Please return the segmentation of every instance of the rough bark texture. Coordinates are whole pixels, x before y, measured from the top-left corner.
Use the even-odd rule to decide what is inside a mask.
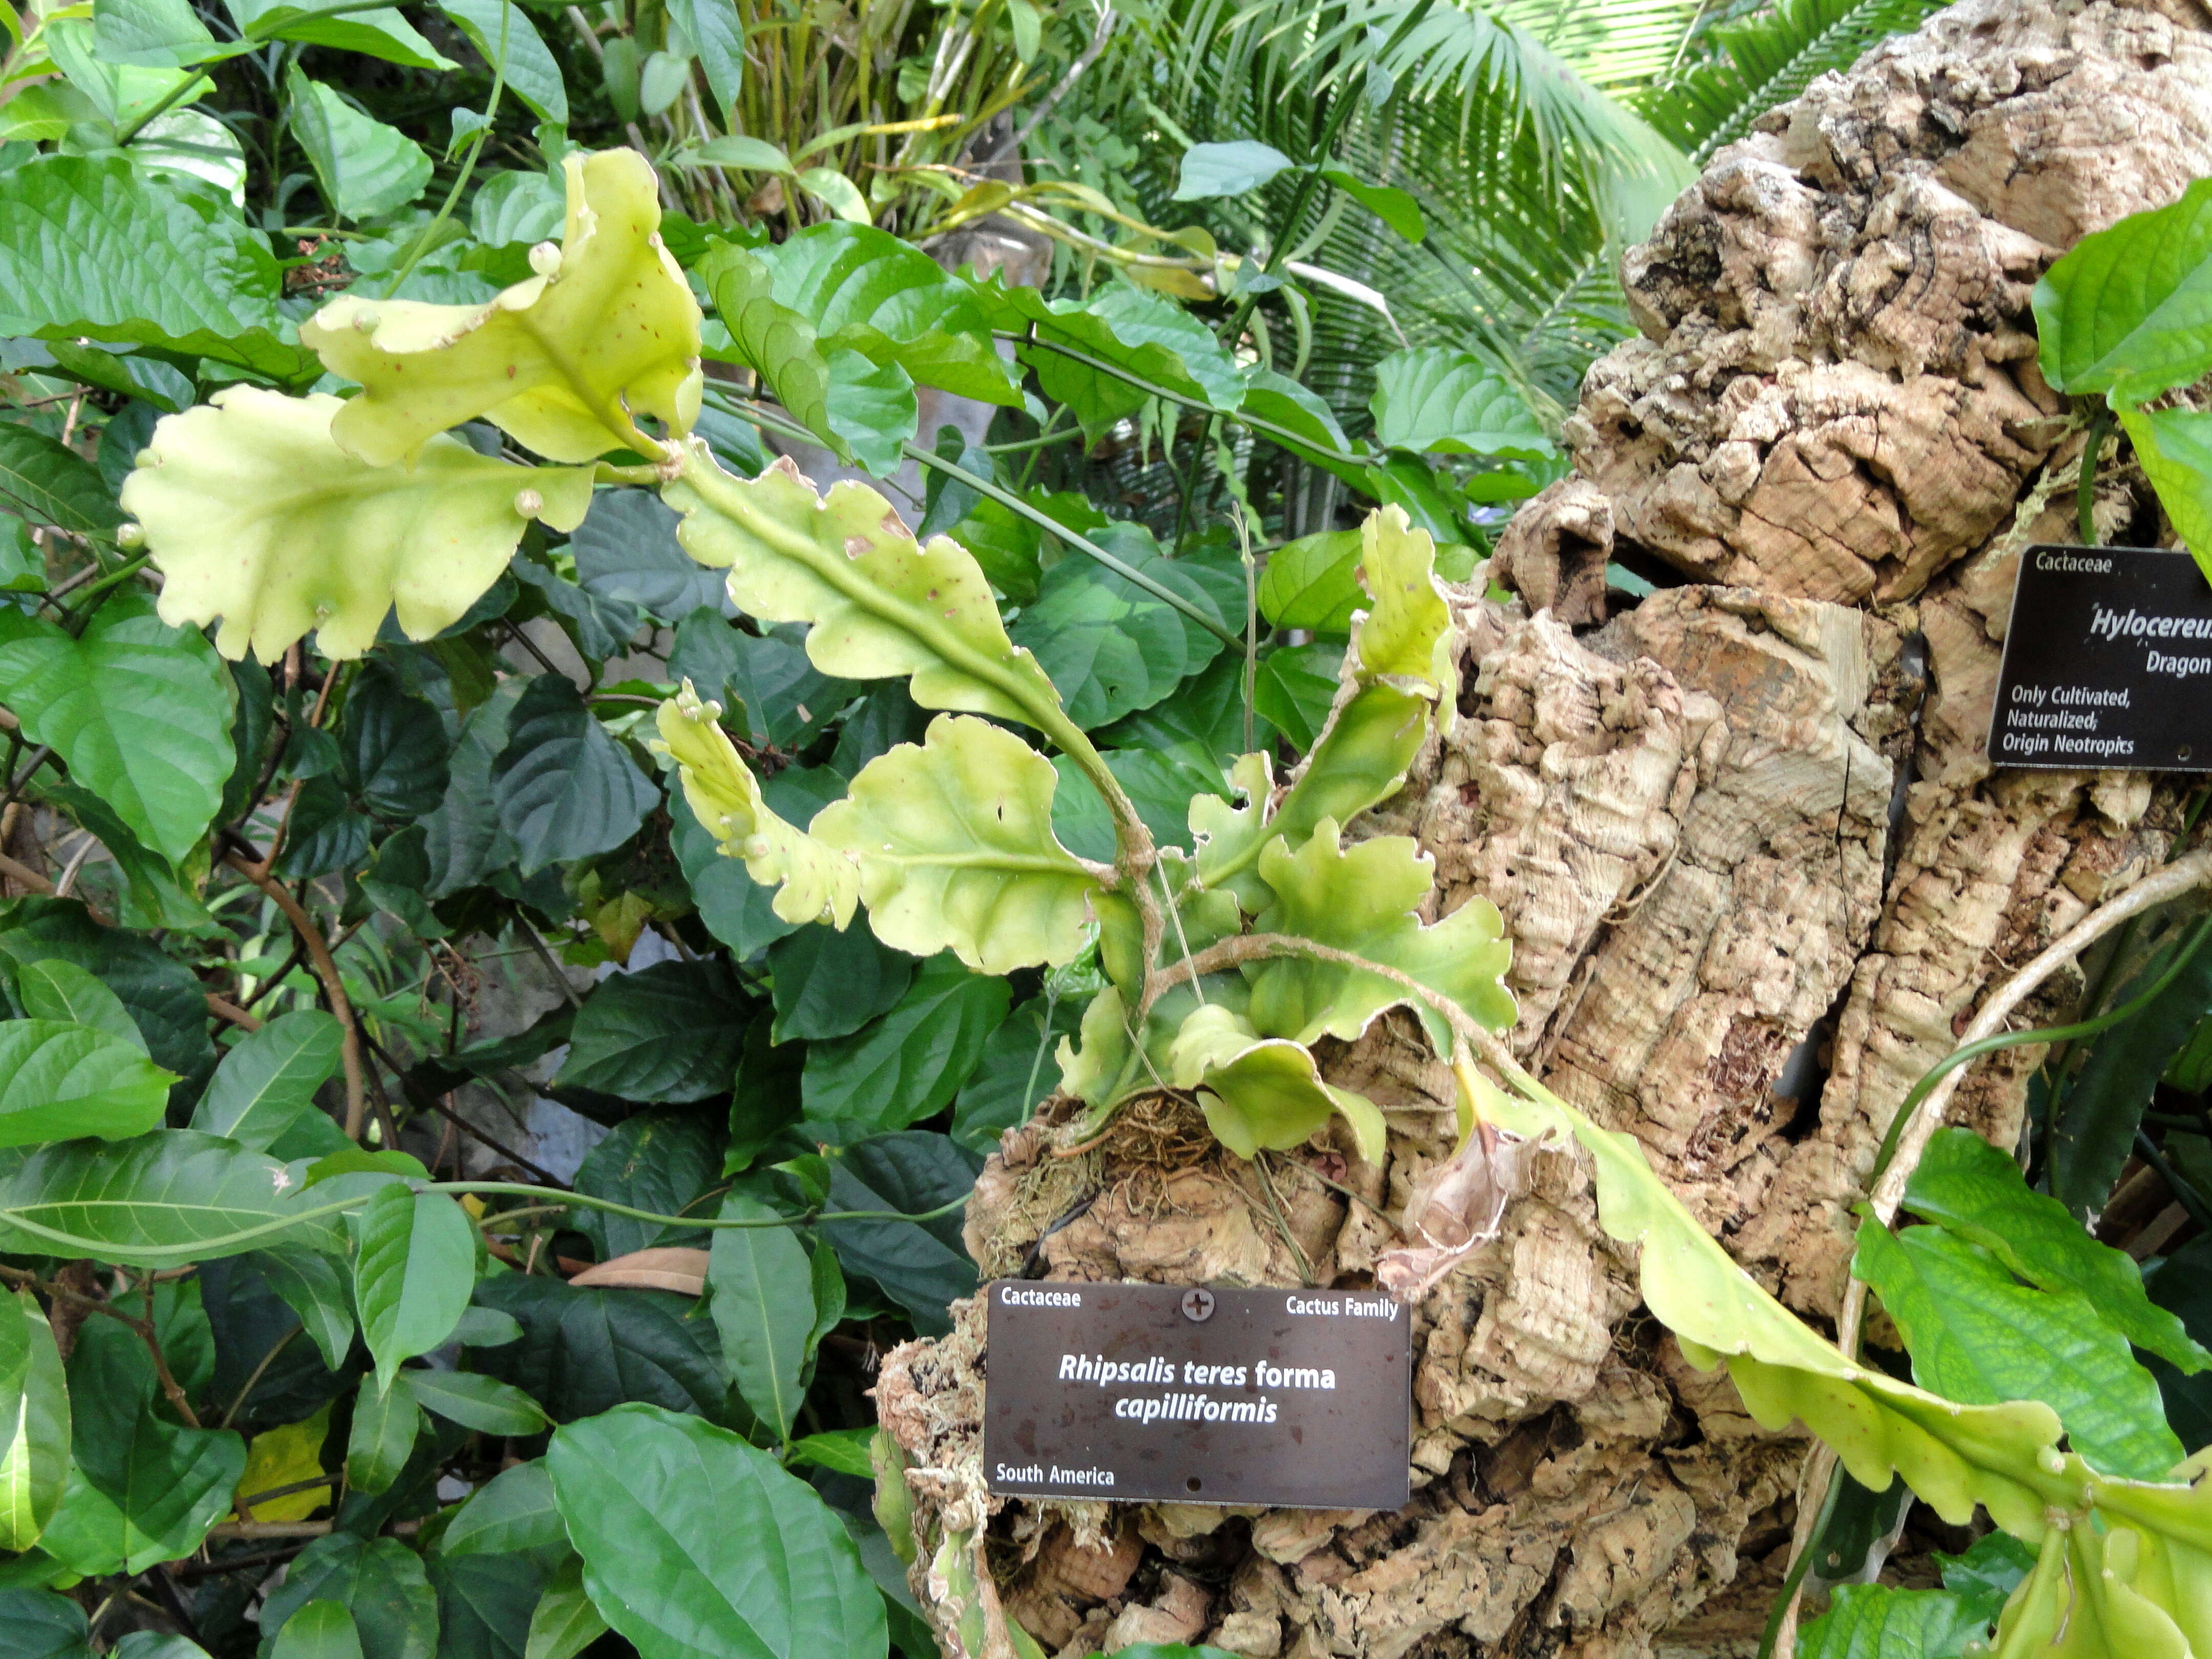
[[[1412,833],[1437,859],[1442,912],[1479,893],[1498,904],[1515,939],[1516,1048],[1563,1095],[1641,1141],[1658,1170],[1749,1268],[1816,1321],[1832,1313],[1847,1274],[1851,1205],[1895,1105],[2010,967],[2166,854],[2178,821],[2170,795],[2142,774],[1992,773],[1983,744],[2016,558],[2029,539],[2067,539],[2080,435],[2036,371],[2028,292],[2044,266],[2083,234],[2170,199],[2212,166],[2212,22],[2184,1],[2073,6],[1969,0],[1809,90],[1714,160],[1625,267],[1640,337],[1595,365],[1565,430],[1577,475],[1528,504],[1493,563],[1518,602],[1458,594],[1463,720],[1354,834]],[[1413,1504],[1396,1516],[991,1501],[980,1488],[981,1312],[887,1360],[878,1395],[932,1537],[975,1529],[985,1577],[960,1627],[945,1560],[916,1566],[915,1589],[970,1654],[1008,1654],[1007,1615],[1055,1653],[1198,1638],[1254,1656],[1705,1652],[1742,1638],[1726,1598],[1771,1594],[1794,1512],[1802,1442],[1758,1432],[1724,1380],[1693,1371],[1638,1307],[1629,1264],[1598,1232],[1588,1178],[1574,1156],[1547,1149],[1501,1229],[1417,1310]],[[1085,1279],[1365,1284],[1414,1178],[1451,1148],[1449,1079],[1410,1021],[1390,1019],[1324,1063],[1385,1109],[1392,1131],[1382,1165],[1322,1140],[1258,1170],[1224,1152],[1171,1101],[1127,1112],[1101,1146],[1066,1158],[1059,1110],[1010,1135],[969,1206],[969,1245],[985,1270]],[[2002,1145],[2018,1137],[2034,1050],[2015,1049],[1979,1066],[1953,1113]],[[1604,565],[1617,556],[1669,567],[1688,580],[1608,618]],[[2157,524],[2139,485],[2116,472],[2099,497],[2106,528]]]

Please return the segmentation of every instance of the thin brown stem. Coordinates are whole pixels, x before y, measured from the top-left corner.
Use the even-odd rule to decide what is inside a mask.
[[[205,1000],[210,1012],[217,1017],[249,1032],[259,1030],[264,1024],[260,1018],[240,1006],[214,993],[206,993]]]
[[[146,1312],[136,1320],[124,1316],[139,1334],[150,1356],[161,1389],[187,1426],[196,1429],[203,1426],[186,1394],[173,1375],[160,1343],[153,1316],[155,1279],[150,1271],[141,1280],[140,1295]]]
[[[359,1028],[325,936],[297,899],[266,870],[233,854],[226,856],[225,863],[244,876],[275,903],[294,927],[324,989],[332,1013],[343,1027],[342,1052],[346,1083],[346,1109],[343,1129],[349,1139],[359,1139],[367,1113],[365,1073]]]

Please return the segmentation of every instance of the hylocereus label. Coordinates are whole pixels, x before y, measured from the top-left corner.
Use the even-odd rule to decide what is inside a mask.
[[[1001,1280],[988,1285],[984,1452],[988,1487],[998,1494],[1311,1507],[1397,1509],[1407,1502],[1410,1413],[1410,1315],[1400,1304],[1376,1292],[1273,1289],[1240,1290]]]
[[[1990,761],[2000,766],[2075,769],[2109,769],[2212,770],[2212,585],[2187,551],[2037,544],[2023,554],[2007,632],[1988,744]]]

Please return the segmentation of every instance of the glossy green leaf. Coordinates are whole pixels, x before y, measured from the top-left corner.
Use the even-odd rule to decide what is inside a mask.
[[[2077,1291],[2048,1291],[2019,1286],[1996,1255],[1938,1228],[1914,1227],[1896,1237],[1871,1221],[1861,1226],[1855,1268],[1880,1297],[1911,1350],[1917,1382],[1950,1398],[1979,1405],[2014,1400],[2040,1400],[2057,1412],[2075,1449],[2099,1469],[2144,1480],[2160,1480],[2181,1461],[2184,1450],[2164,1421],[2156,1382],[2130,1356],[2126,1340],[2102,1321],[2097,1305]]]
[[[493,764],[506,747],[513,710],[532,683],[516,676],[501,680],[487,700],[468,714],[448,758],[447,791],[436,811],[422,820],[431,876],[424,896],[437,900],[489,879],[495,872],[519,861],[511,840],[500,825],[492,784]]]
[[[636,606],[605,592],[587,590],[531,558],[517,559],[509,572],[526,589],[535,590],[535,596],[584,658],[599,664],[626,652],[631,646],[645,617]]]
[[[331,1216],[300,1218],[317,1200],[299,1197],[297,1178],[278,1161],[223,1139],[186,1130],[158,1130],[112,1146],[82,1140],[0,1153],[0,1249],[20,1255],[85,1255],[128,1267],[168,1267],[284,1243],[342,1252],[343,1231]]]
[[[1386,1127],[1381,1113],[1364,1096],[1324,1083],[1311,1052],[1300,1042],[1262,1037],[1248,1020],[1225,1006],[1201,1005],[1184,1020],[1170,1050],[1170,1077],[1178,1088],[1194,1090],[1209,1127],[1221,1143],[1241,1158],[1254,1158],[1261,1148],[1285,1150],[1297,1146],[1324,1128],[1334,1115],[1342,1115],[1352,1127],[1363,1159],[1377,1161],[1385,1151]]]
[[[478,307],[345,296],[327,304],[301,328],[301,340],[320,354],[327,368],[363,385],[332,425],[337,444],[374,466],[414,456],[431,435],[481,416],[552,461],[587,462],[626,441],[606,421],[617,401],[686,432],[700,401],[698,310],[679,270],[657,238],[660,216],[653,173],[643,157],[628,149],[566,156],[568,216],[558,262],[545,255],[550,274],[536,275]]]
[[[906,445],[917,436],[919,407],[914,380],[898,363],[874,364],[854,350],[841,349],[830,352],[823,360],[829,374],[825,417],[851,459],[876,477],[889,478],[897,471]]]
[[[1117,573],[1087,559],[1066,558],[1044,573],[1036,602],[1024,610],[1009,633],[1017,647],[1031,652],[1058,688],[1074,723],[1088,731],[1163,701],[1184,679],[1203,669],[1222,649],[1222,640]],[[1225,623],[1222,598],[1192,574],[1188,562],[1163,558],[1150,546],[1125,540],[1113,550],[1137,568]],[[1241,580],[1236,586],[1234,611],[1242,612],[1243,599]]]
[[[2076,1291],[2095,1307],[2100,1317],[2136,1346],[2158,1354],[2185,1371],[2194,1372],[2212,1365],[2212,1353],[2191,1336],[2177,1316],[2152,1303],[2137,1266],[2125,1253],[2100,1243],[2053,1198],[2029,1189],[2015,1162],[1968,1129],[1954,1126],[1938,1130],[1914,1168],[1904,1207],[1990,1251],[2014,1273],[2046,1291]]]
[[[674,761],[688,806],[696,821],[718,839],[728,854],[742,858],[753,881],[775,889],[774,914],[792,924],[826,920],[841,929],[848,924],[860,898],[860,872],[849,860],[788,823],[769,807],[760,784],[718,723],[719,706],[701,701],[688,683],[678,697],[662,704],[658,715],[659,748]]]
[[[803,1084],[804,1110],[811,1132],[842,1144],[906,1127],[943,1109],[974,1066],[988,1035],[1004,1019],[1011,991],[1003,979],[971,974],[948,953],[925,962],[906,994],[890,1012],[850,1037],[809,1045]]]
[[[827,1223],[822,1228],[848,1272],[872,1280],[908,1311],[919,1332],[940,1335],[951,1330],[948,1304],[975,1292],[978,1272],[962,1243],[962,1214],[957,1210],[927,1222],[870,1220]],[[915,1215],[935,1212],[972,1188],[983,1160],[945,1136],[921,1130],[878,1135],[850,1147],[831,1164],[830,1204],[837,1210]]]
[[[1260,188],[1295,165],[1289,157],[1270,145],[1253,140],[1193,144],[1181,157],[1178,184],[1172,200],[1190,201],[1241,195]]]
[[[53,746],[76,780],[104,799],[146,845],[176,863],[184,860],[214,816],[235,757],[228,727],[231,690],[220,663],[204,640],[162,623],[136,595],[110,599],[75,639],[58,626],[12,610],[0,613],[0,698],[19,717],[25,738]]]
[[[246,1463],[246,1444],[235,1432],[182,1426],[158,1413],[154,1402],[161,1390],[149,1355],[136,1331],[105,1319],[94,1328],[80,1329],[68,1366],[75,1464],[61,1506],[40,1537],[40,1548],[79,1573],[134,1572],[192,1553],[229,1505]],[[173,1362],[187,1345],[173,1323],[162,1344]]]
[[[439,1553],[430,1558],[429,1576],[437,1593],[440,1614],[439,1659],[518,1659],[526,1641],[532,1613],[547,1580],[545,1568],[521,1557],[478,1554],[453,1558]]]
[[[548,1457],[562,1514],[584,1562],[584,1583],[599,1612],[648,1659],[807,1659],[826,1653],[872,1659],[888,1646],[881,1599],[841,1524],[810,1488],[733,1433],[646,1406],[632,1404],[556,1432]]]
[[[693,1113],[642,1112],[619,1123],[586,1155],[572,1182],[576,1192],[660,1214],[677,1215],[689,1212],[718,1181],[722,1148],[714,1130]],[[601,1261],[653,1247],[701,1242],[697,1231],[580,1207],[568,1219],[593,1243]],[[697,1010],[708,1021],[736,1017],[708,1000]],[[701,1206],[695,1212],[702,1217],[711,1213],[711,1206]]]
[[[396,1538],[366,1539],[340,1531],[313,1541],[293,1563],[283,1585],[268,1595],[259,1622],[264,1637],[281,1636],[291,1620],[312,1601],[332,1601],[347,1608],[358,1629],[363,1659],[433,1659],[438,1646],[437,1603],[420,1557]]]
[[[1799,1659],[1890,1659],[1890,1656],[1909,1655],[1919,1659],[1960,1659],[1970,1642],[1986,1645],[1994,1613],[1974,1599],[1944,1589],[1902,1589],[1882,1584],[1847,1583],[1836,1587],[1828,1610],[1806,1624],[1800,1637]]]
[[[409,637],[426,640],[453,624],[497,580],[532,519],[572,529],[591,502],[588,470],[521,467],[480,454],[460,440],[437,436],[423,442],[412,466],[368,467],[333,440],[332,420],[347,404],[321,392],[296,400],[248,386],[220,391],[210,404],[163,420],[122,495],[165,577],[161,614],[176,623],[222,621],[216,643],[225,656],[273,662],[311,629],[325,656],[356,657],[371,646],[391,610]]]
[[[569,1553],[568,1540],[556,1508],[550,1477],[541,1458],[504,1469],[471,1496],[441,1533],[436,1545],[439,1554],[449,1557],[478,1554],[522,1554],[549,1563]]]
[[[2072,394],[2115,392],[2136,401],[2193,380],[2212,367],[2212,184],[2199,179],[2168,206],[2133,215],[2081,239],[2038,283],[2033,296],[2043,375],[2054,388]]]
[[[669,9],[691,46],[716,103],[724,115],[724,127],[733,131],[741,125],[737,109],[744,76],[745,35],[742,14],[698,0],[673,0]],[[528,1659],[541,1659],[534,1648]]]
[[[809,829],[813,838],[855,862],[872,929],[888,945],[922,957],[949,949],[976,972],[999,975],[1019,967],[1065,963],[1084,949],[1090,896],[1097,888],[1097,872],[1068,854],[1052,834],[1051,809],[1057,778],[1051,763],[1006,729],[974,718],[946,715],[932,722],[922,746],[899,745],[867,765],[853,781],[849,797],[825,809]]]
[[[0,490],[33,523],[53,526],[82,535],[106,538],[125,517],[97,471],[76,453],[26,425],[0,422]]]
[[[270,1650],[270,1659],[365,1659],[356,1624],[348,1608],[337,1601],[316,1601],[301,1607],[282,1627]]]
[[[309,79],[295,64],[289,72],[286,86],[291,130],[312,163],[326,204],[338,217],[360,220],[407,205],[421,196],[430,180],[432,164],[428,155],[401,131],[362,112],[331,88]]]
[[[536,30],[526,9],[516,0],[438,0],[439,9],[451,19],[489,64],[500,67],[507,90],[524,102],[543,122],[566,123],[569,118],[569,107],[561,66]]]
[[[1473,896],[1435,925],[1423,925],[1415,912],[1433,890],[1433,861],[1408,837],[1376,837],[1342,848],[1334,823],[1327,819],[1297,848],[1275,842],[1259,857],[1259,873],[1274,896],[1255,922],[1259,931],[1302,938],[1389,968],[1451,999],[1478,1023],[1492,1030],[1506,1030],[1516,1018],[1514,1000],[1502,981],[1511,956],[1500,914],[1486,898]],[[1380,975],[1333,963],[1282,957],[1249,969],[1252,1022],[1264,1034],[1309,1043],[1323,1035],[1355,1039],[1383,1008],[1413,1005],[1441,1051],[1450,1045],[1449,1026],[1436,1011],[1415,1001],[1405,986]]]
[[[952,1138],[967,1149],[986,1154],[996,1149],[1004,1131],[1022,1123],[1058,1085],[1059,1071],[1053,1057],[1058,1037],[1073,1032],[1082,1006],[1076,997],[1067,996],[1051,1005],[1042,996],[1021,1006],[988,1036],[976,1066],[957,1095]]]
[[[924,707],[963,710],[1046,726],[1058,714],[1058,696],[1033,658],[1010,642],[988,588],[973,558],[945,537],[920,544],[882,495],[855,481],[840,482],[823,498],[784,457],[749,483],[696,465],[665,495],[686,516],[680,533],[691,556],[704,564],[729,567],[729,592],[739,609],[768,623],[808,622],[807,653],[823,673],[848,679],[912,675],[910,695]]]
[[[573,1560],[565,1565],[549,1584],[532,1615],[523,1659],[574,1659],[609,1629],[605,1620],[599,1613],[584,1588],[580,1560]]]
[[[704,606],[719,611],[723,585],[716,573],[701,568],[684,554],[675,535],[677,516],[652,493],[636,489],[601,491],[592,501],[591,509],[570,536],[569,551],[575,562],[578,582],[587,592],[635,607],[666,623],[676,623]],[[684,673],[672,665],[670,678],[682,679]]]
[[[219,191],[137,168],[124,155],[86,157],[54,155],[25,159],[0,175],[0,334],[145,345],[212,359],[289,381],[313,372],[313,355],[281,338],[282,272],[264,236],[246,226]]]
[[[1257,717],[1278,728],[1297,750],[1310,750],[1316,744],[1331,714],[1344,654],[1342,647],[1323,641],[1301,646],[1278,648],[1264,655],[1255,670],[1253,702]]]
[[[800,1376],[816,1311],[810,1261],[789,1228],[779,1225],[717,1231],[714,1235],[708,1273],[712,1314],[720,1337],[724,1361],[743,1398],[759,1419],[779,1437],[787,1438],[801,1399]],[[744,1193],[732,1192],[722,1200],[721,1218],[770,1221],[777,1212]]]
[[[95,0],[93,15],[98,55],[110,64],[174,68],[220,55],[214,37],[185,0]]]
[[[334,1018],[320,1010],[308,1009],[280,1015],[241,1040],[225,1056],[194,1109],[191,1127],[209,1134],[224,1136],[255,1151],[264,1151],[304,1112],[313,1108],[314,1091],[340,1069],[343,1030]]]
[[[1388,447],[1420,453],[1466,453],[1530,460],[1548,459],[1555,448],[1521,394],[1498,373],[1470,353],[1429,346],[1393,353],[1375,366],[1376,387],[1371,404],[1376,420],[1376,441]]]
[[[413,1386],[414,1373],[403,1370],[393,1376],[388,1387],[381,1387],[374,1376],[363,1378],[356,1396],[345,1462],[348,1482],[354,1487],[373,1495],[388,1491],[405,1468],[424,1423]]]
[[[803,629],[789,626],[757,635],[732,624],[716,611],[696,609],[678,623],[668,672],[673,680],[692,683],[701,697],[720,703],[727,726],[747,735],[755,746],[774,745],[790,751],[802,748],[847,707],[859,687],[818,673],[805,654]]]
[[[470,1299],[475,1273],[476,1236],[465,1212],[448,1195],[413,1191],[401,1182],[375,1190],[359,1213],[355,1278],[356,1306],[380,1386],[389,1387],[402,1361],[439,1346],[450,1337]]]
[[[387,8],[353,9],[347,0],[316,0],[302,5],[288,0],[223,0],[240,33],[255,40],[283,40],[363,54],[414,69],[449,71],[458,66],[434,49],[396,9]]]
[[[173,1075],[154,1065],[139,1045],[83,1025],[33,1018],[0,1022],[0,1146],[18,1146],[88,1135],[111,1141],[128,1139],[161,1124]]]
[[[520,852],[521,874],[613,849],[630,839],[659,801],[659,792],[595,717],[570,679],[549,672],[533,678],[511,713],[507,744],[492,764],[491,784],[501,827]]]
[[[995,330],[1036,340],[1018,350],[1048,397],[1069,407],[1087,434],[1095,438],[1140,409],[1149,394],[1124,376],[1160,386],[1227,413],[1241,405],[1246,387],[1238,367],[1203,322],[1163,297],[1124,283],[1109,284],[1085,299],[1046,300],[1039,290],[994,279],[976,289]],[[1092,363],[1109,364],[1119,374],[1102,371]]]
[[[0,1299],[0,1547],[20,1553],[33,1548],[62,1502],[70,1471],[71,1409],[64,1367],[48,1319],[28,1289]]]
[[[734,360],[753,369],[766,391],[844,462],[853,459],[850,446],[831,424],[830,404],[830,368],[814,327],[805,316],[774,299],[775,273],[754,252],[726,243],[714,249],[700,268],[701,276],[730,336]]]
[[[584,1002],[572,1030],[569,1052],[558,1076],[560,1083],[639,1101],[679,1102],[704,1099],[730,1089],[742,1036],[744,1006],[733,976],[720,962],[667,962],[608,979]]]
[[[875,1478],[870,1449],[878,1431],[871,1426],[807,1435],[791,1443],[790,1462],[818,1467],[871,1481]]]
[[[187,935],[209,933],[216,925],[190,874],[194,864],[191,860],[181,869],[147,847],[106,801],[87,788],[56,779],[51,772],[34,776],[26,794],[61,811],[97,840],[109,856],[105,864],[91,863],[80,874],[80,888],[99,894],[99,902],[121,928],[173,931]],[[227,808],[230,789],[239,787],[235,773],[224,794]]]
[[[700,1316],[696,1297],[648,1291],[574,1287],[539,1275],[504,1274],[484,1279],[476,1292],[480,1304],[509,1314],[525,1328],[522,1340],[500,1347],[475,1351],[471,1361],[480,1370],[524,1388],[559,1422],[591,1417],[628,1400],[647,1401],[675,1410],[721,1415],[731,1388],[711,1322]]]
[[[31,1019],[70,1024],[88,1028],[118,1041],[143,1054],[148,1053],[146,1041],[119,998],[90,973],[75,963],[58,959],[26,963],[15,975],[15,994],[26,1013]]]
[[[991,339],[989,323],[971,288],[950,275],[927,252],[863,222],[855,224],[835,221],[809,227],[756,255],[769,269],[774,301],[807,320],[825,357],[849,349],[878,365],[897,364],[917,383],[980,400],[1018,408],[1021,396]]]
[[[1358,532],[1335,530],[1299,538],[1272,550],[1256,592],[1261,613],[1278,628],[1303,629],[1319,634],[1344,634],[1349,629],[1353,611],[1364,605],[1358,579],[1362,538]]]
[[[526,1437],[550,1427],[548,1418],[529,1395],[513,1385],[476,1373],[427,1369],[404,1373],[421,1408],[486,1435]]]

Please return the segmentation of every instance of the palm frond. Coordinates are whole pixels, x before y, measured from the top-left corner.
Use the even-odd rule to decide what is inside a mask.
[[[1778,3],[1736,20],[1716,24],[1704,36],[1705,51],[1675,74],[1646,89],[1636,101],[1654,126],[1698,161],[1743,136],[1761,114],[1796,97],[1816,76],[1847,67],[1876,43],[1891,34],[1909,31],[1941,8],[1946,0],[1778,0]]]

